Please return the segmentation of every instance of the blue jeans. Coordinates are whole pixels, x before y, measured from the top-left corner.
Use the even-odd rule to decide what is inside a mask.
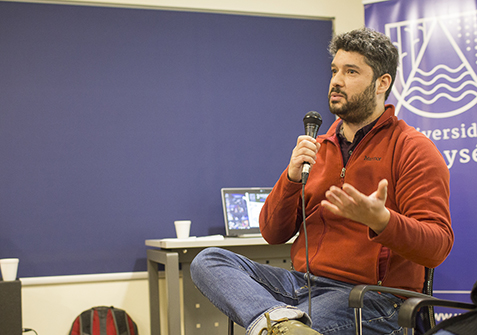
[[[254,262],[242,256],[221,248],[208,248],[199,253],[191,264],[191,276],[198,289],[220,310],[238,324],[247,329],[247,334],[256,335],[265,324],[263,313],[269,311],[272,319],[286,318],[297,319],[310,325],[312,320],[312,328],[323,334],[354,335],[354,310],[348,307],[348,295],[354,285],[321,277],[311,276],[312,296],[312,309],[311,316],[307,316],[308,308],[308,291],[306,274],[296,271],[291,271]],[[365,297],[363,311],[363,334],[402,334],[402,328],[397,325],[397,316],[402,300],[392,295],[369,292]]]

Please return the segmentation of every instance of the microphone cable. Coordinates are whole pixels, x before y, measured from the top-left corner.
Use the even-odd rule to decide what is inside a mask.
[[[311,167],[310,163],[304,163],[302,170],[302,209],[303,225],[305,238],[306,260],[306,273],[308,284],[308,313],[311,320],[311,285],[309,261],[308,239],[306,223],[305,200],[305,187]],[[322,123],[322,117],[318,112],[314,111],[309,111],[303,119],[305,130],[305,134],[314,138],[316,138],[319,129]]]
[[[305,187],[306,181],[302,181],[302,208],[303,224],[305,240],[306,262],[306,273],[308,284],[308,314],[311,320],[311,313],[312,309],[311,304],[311,288],[310,271],[309,262],[308,239],[306,223],[305,199]]]

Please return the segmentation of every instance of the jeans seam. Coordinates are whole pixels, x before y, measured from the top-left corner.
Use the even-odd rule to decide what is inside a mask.
[[[287,298],[292,299],[296,301],[298,301],[297,297],[292,295],[287,292],[284,292],[278,288],[272,285],[268,282],[263,281],[263,280],[247,270],[243,266],[239,265],[240,269],[247,273],[252,278],[263,286],[268,288],[271,291],[277,294],[279,294]]]
[[[377,318],[367,320],[366,323],[376,322],[380,322],[380,320],[386,320],[390,319],[397,313],[396,308],[392,313],[386,316],[381,316]]]

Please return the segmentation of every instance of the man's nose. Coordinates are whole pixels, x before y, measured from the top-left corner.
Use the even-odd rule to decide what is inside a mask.
[[[337,71],[332,77],[330,83],[331,87],[337,87],[335,86],[341,87],[344,85],[343,76],[341,73],[342,72]]]

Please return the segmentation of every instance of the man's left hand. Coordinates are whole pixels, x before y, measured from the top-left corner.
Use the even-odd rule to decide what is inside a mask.
[[[327,199],[321,202],[322,206],[329,210],[333,213],[363,224],[367,226],[379,235],[386,227],[390,218],[390,211],[384,206],[387,198],[387,190],[388,182],[385,178],[378,183],[378,188],[375,192],[368,196],[361,193],[349,184],[345,183],[341,189],[333,185],[325,194]]]

